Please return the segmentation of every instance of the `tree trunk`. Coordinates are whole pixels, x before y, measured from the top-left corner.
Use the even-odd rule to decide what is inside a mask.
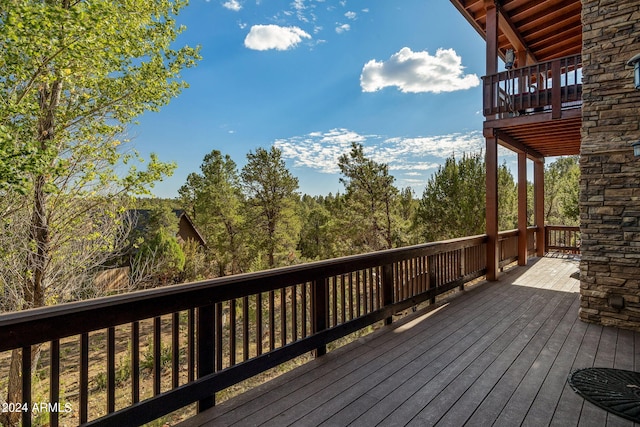
[[[11,358],[9,376],[7,390],[7,397],[6,401],[15,403],[22,402],[22,377],[21,373],[22,369],[22,364],[21,351],[18,349],[14,349],[11,354]],[[9,411],[0,413],[0,423],[7,427],[17,426],[20,420],[21,413],[17,411],[14,412]]]
[[[29,234],[29,241],[30,247],[28,252],[25,266],[23,283],[25,298],[22,309],[38,308],[45,305],[45,295],[46,271],[50,255],[50,230],[48,220],[46,187],[48,182],[45,174],[38,174],[34,180],[32,213]],[[49,149],[51,144],[54,140],[55,122],[55,114],[59,101],[63,83],[58,79],[50,87],[44,83],[38,92],[41,115],[38,124],[37,132],[40,150],[44,153]],[[20,349],[13,349],[12,354],[7,390],[7,403],[17,403],[22,402],[22,367]],[[16,425],[19,413],[2,414],[2,421],[11,426]],[[41,345],[34,346],[35,351],[32,351],[32,368],[36,365],[39,357]]]
[[[49,227],[47,219],[47,196],[44,189],[46,183],[46,179],[42,174],[35,178],[33,205],[29,239],[32,246],[32,250],[28,252],[26,264],[25,285],[25,301],[23,309],[35,308],[43,306],[45,301],[44,294],[44,283],[46,267],[48,262],[49,254]]]

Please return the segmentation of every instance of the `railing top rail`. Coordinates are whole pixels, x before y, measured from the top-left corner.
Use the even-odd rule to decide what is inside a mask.
[[[384,265],[418,256],[426,256],[482,244],[488,240],[486,235],[474,236],[344,257],[263,271],[224,277],[209,280],[123,294],[4,314],[0,315],[0,351],[52,340],[198,307],[301,283],[305,283],[380,265]]]
[[[572,58],[576,58],[575,63],[569,65],[574,65],[579,69],[582,63],[581,58],[582,54],[574,54],[576,55],[571,55],[540,62],[533,64],[520,67],[511,70],[507,70],[492,74],[483,76],[482,77],[483,81],[485,79],[491,78],[494,76],[513,76],[514,71],[529,69],[544,68],[545,65],[551,65],[552,63]]]

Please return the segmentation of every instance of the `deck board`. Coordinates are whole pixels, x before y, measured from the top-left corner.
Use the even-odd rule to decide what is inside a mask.
[[[640,333],[587,324],[578,320],[579,282],[569,276],[578,269],[577,262],[570,259],[545,257],[532,261],[528,267],[517,267],[504,274],[500,281],[477,286],[427,312],[418,312],[243,394],[184,422],[180,427],[246,425],[283,426],[375,426],[430,425],[453,426],[465,425],[528,426],[630,426],[634,424],[587,403],[570,389],[565,379],[573,369],[598,366],[635,370],[640,367]]]

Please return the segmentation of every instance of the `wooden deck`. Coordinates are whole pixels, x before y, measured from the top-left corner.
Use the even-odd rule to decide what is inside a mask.
[[[273,380],[266,384],[186,421],[183,426],[267,425],[386,426],[459,426],[463,425],[534,426],[631,426],[635,424],[604,411],[585,401],[571,390],[565,381],[572,369],[595,366],[640,370],[640,333],[588,324],[578,320],[579,282],[569,276],[578,270],[577,260],[546,257],[530,261],[530,266],[513,268],[497,282],[479,285],[427,312],[419,312]]]

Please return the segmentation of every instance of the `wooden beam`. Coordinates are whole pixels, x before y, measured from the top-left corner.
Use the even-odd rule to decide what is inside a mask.
[[[523,153],[533,160],[543,161],[544,157],[541,153],[525,145],[513,138],[509,135],[503,131],[496,129],[494,132],[495,136],[503,143],[502,145],[508,148],[517,153]]]
[[[518,155],[518,233],[518,265],[523,266],[527,265],[528,250],[527,219],[527,160],[526,153],[520,152]]]
[[[492,138],[486,138],[486,233],[488,237],[486,254],[487,256],[487,269],[486,278],[490,281],[498,280],[499,274],[498,221],[498,139],[494,137]]]
[[[527,60],[526,62],[533,64],[538,62],[535,55],[530,50],[525,41],[508,15],[504,11],[502,7],[498,6],[497,8],[498,12],[498,20],[500,29],[510,42],[516,52],[525,52]],[[519,68],[527,64],[518,64]]]
[[[521,125],[529,125],[551,123],[552,121],[552,112],[546,113],[539,113],[491,120],[487,119],[485,122],[487,127],[501,127],[501,128],[518,126]],[[573,109],[562,110],[562,120],[567,120],[575,118],[582,118],[582,108],[573,108]]]

